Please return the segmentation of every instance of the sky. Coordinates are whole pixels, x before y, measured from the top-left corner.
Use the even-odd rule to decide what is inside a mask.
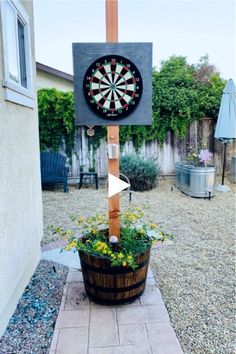
[[[173,55],[181,55],[187,57],[188,64],[196,64],[202,56],[208,54],[210,63],[215,65],[225,79],[233,78],[236,84],[236,0],[208,0],[204,1],[198,0],[173,1],[163,0],[118,0],[119,8],[119,42],[153,42],[153,65],[159,70],[162,61]],[[34,14],[36,61],[73,75],[72,54],[72,43],[79,42],[106,42],[105,27],[105,0],[34,0]]]

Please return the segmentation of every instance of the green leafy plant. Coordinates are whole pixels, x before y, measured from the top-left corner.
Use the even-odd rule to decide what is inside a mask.
[[[222,94],[226,81],[220,77],[220,73],[217,70],[213,64],[209,64],[209,59],[208,55],[204,55],[206,56],[201,57],[199,61],[195,66],[194,74],[194,78],[196,82],[196,88],[198,93],[199,107],[199,112],[201,116],[217,118],[219,110],[220,102]]]
[[[136,207],[125,211],[120,214],[121,222],[121,236],[119,242],[114,243],[114,235],[109,240],[108,233],[108,220],[105,214],[100,215],[100,214],[90,217],[81,217],[73,216],[72,219],[76,226],[76,229],[72,230],[63,230],[61,226],[57,227],[54,231],[69,242],[67,244],[64,248],[64,250],[68,250],[73,249],[85,252],[92,255],[97,255],[109,259],[112,267],[130,267],[134,270],[137,266],[135,258],[138,253],[144,252],[150,248],[153,242],[158,241],[162,242],[166,239],[173,236],[163,232],[158,225],[151,223],[145,223],[142,221],[144,214],[142,210]]]
[[[128,141],[132,141],[137,151],[144,142],[148,142],[156,140],[161,144],[165,141],[168,131],[172,131],[177,136],[181,138],[185,138],[189,126],[192,122],[201,120],[204,117],[208,117],[217,118],[222,92],[226,82],[221,78],[214,65],[210,64],[208,56],[202,57],[196,65],[189,65],[185,56],[171,56],[167,61],[162,61],[161,66],[159,71],[153,69],[153,80],[152,84],[153,94],[152,102],[153,114],[153,121],[152,126],[148,127],[144,126],[122,126],[120,130],[120,137],[121,145]]]
[[[120,161],[120,165],[121,173],[125,175],[129,178],[132,190],[137,191],[142,191],[149,190],[154,188],[159,171],[157,166],[154,161],[149,159],[145,160],[141,159],[139,156],[132,154],[121,157]]]
[[[74,96],[72,92],[65,92],[59,91],[55,89],[39,89],[38,92],[38,103],[39,125],[40,145],[40,149],[43,151],[47,149],[50,149],[57,152],[62,142],[62,138],[65,138],[66,150],[67,153],[70,157],[74,142]]]

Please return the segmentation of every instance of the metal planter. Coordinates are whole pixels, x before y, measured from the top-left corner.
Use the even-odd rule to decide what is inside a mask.
[[[231,159],[231,169],[230,180],[232,183],[236,183],[236,156],[233,156]]]
[[[175,183],[176,187],[180,189],[184,193],[193,197],[208,198],[214,196],[215,174],[215,167],[211,166],[205,167],[197,167],[189,165],[182,163],[175,163]]]

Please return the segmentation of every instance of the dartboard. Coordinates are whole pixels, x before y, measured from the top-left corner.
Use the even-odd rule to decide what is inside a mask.
[[[123,118],[134,111],[140,101],[142,94],[142,88],[143,88],[141,75],[137,67],[129,60],[122,56],[114,55],[109,55],[107,56],[101,57],[91,64],[85,73],[83,85],[84,93],[87,103],[92,110],[98,115],[104,118],[114,119],[119,118]]]

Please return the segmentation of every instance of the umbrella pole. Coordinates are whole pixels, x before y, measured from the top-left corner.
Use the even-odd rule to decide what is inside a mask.
[[[226,153],[227,143],[228,142],[224,143],[224,153],[223,162],[223,166],[222,181],[222,185],[224,185],[224,178],[225,172],[226,158]]]

